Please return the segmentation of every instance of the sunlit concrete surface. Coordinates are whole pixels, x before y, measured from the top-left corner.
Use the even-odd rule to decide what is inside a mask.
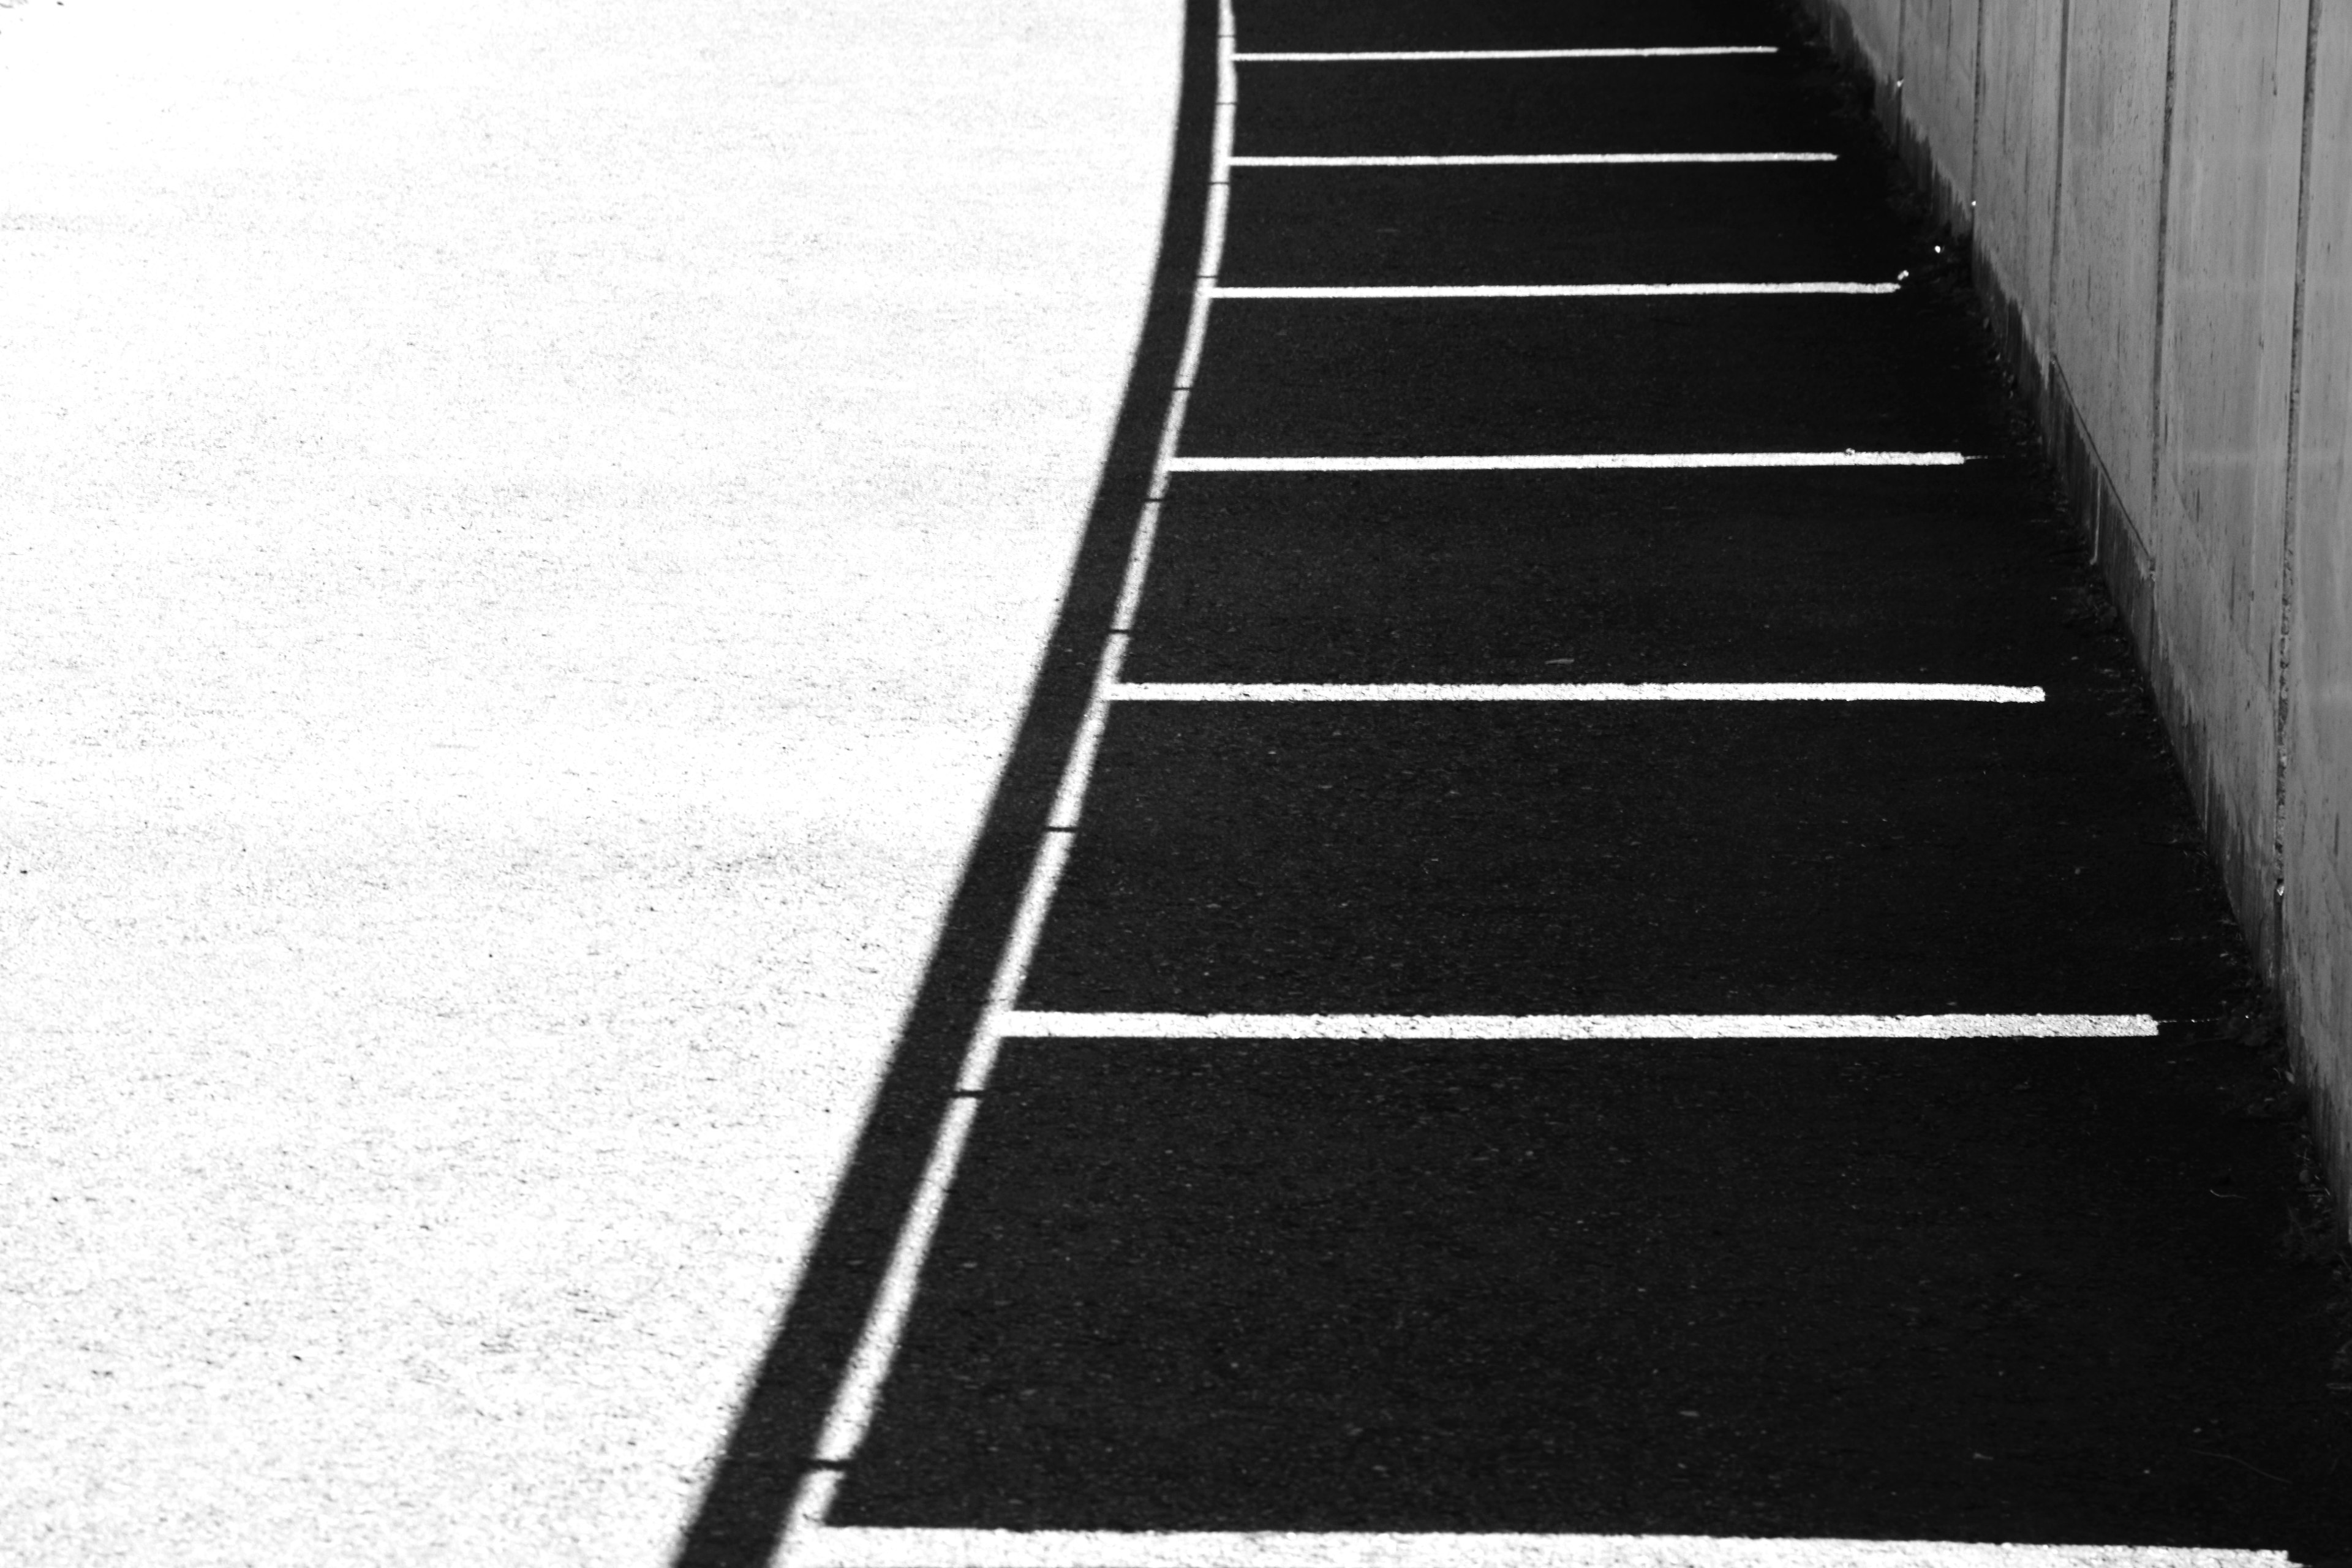
[[[876,6],[838,0],[355,5],[36,0],[0,14],[0,1008],[7,1085],[0,1099],[0,1560],[19,1563],[657,1563],[669,1549],[782,1304],[915,979],[1012,730],[1084,515],[1145,301],[1174,109],[1180,8],[1150,0]]]

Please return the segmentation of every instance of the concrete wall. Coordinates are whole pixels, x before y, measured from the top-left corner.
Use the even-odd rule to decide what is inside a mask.
[[[2352,795],[2352,0],[1809,0],[1832,36],[1878,79],[1878,103],[1908,161],[1931,178],[1955,231],[1968,235],[1984,289],[2148,668],[2242,921],[2275,982],[2300,1066],[2313,1083],[2339,1178],[2352,1173],[2352,857],[2342,830]]]
[[[1958,205],[1964,209],[1972,189],[1974,171],[1976,85],[1979,33],[1979,0],[1948,0],[1943,4],[1904,7],[1896,1],[1886,8],[1899,11],[1901,109],[1937,145],[1951,149],[1946,179]]]
[[[2174,54],[2173,113],[2152,397],[2154,492],[2147,518],[2153,599],[2151,666],[2173,689],[2165,694],[2233,900],[2259,952],[2275,949],[2278,659],[2295,290],[2304,83],[2310,0],[2240,0],[2220,6],[2179,4]],[[2100,268],[2081,268],[2095,286]]]
[[[1875,74],[1890,80],[1900,76],[1901,25],[1906,0],[1851,0],[1842,7],[1851,17],[1855,40]]]
[[[2026,325],[2045,328],[2049,318],[2062,60],[2066,11],[2046,0],[1982,0],[1979,68],[1983,89],[1975,108],[1972,141],[1974,230],[1992,268],[2010,281],[2011,295]],[[2041,339],[2027,338],[2022,344],[2038,354]]]
[[[2285,746],[2281,858],[2287,870],[2282,904],[2281,978],[2284,1005],[2332,1092],[2337,1146],[2352,1142],[2352,837],[2345,829],[2352,810],[2352,3],[2319,0],[2312,58],[2307,221],[2301,258],[2303,288],[2294,475],[2288,531]]]

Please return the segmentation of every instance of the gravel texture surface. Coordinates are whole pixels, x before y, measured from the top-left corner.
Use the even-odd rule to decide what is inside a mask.
[[[996,773],[1089,500],[1150,282],[1180,58],[1177,6],[1023,0],[995,5],[336,5],[78,0],[0,10],[0,1014],[9,1086],[0,1103],[1,1557],[16,1563],[658,1563],[668,1551],[796,1274]]]

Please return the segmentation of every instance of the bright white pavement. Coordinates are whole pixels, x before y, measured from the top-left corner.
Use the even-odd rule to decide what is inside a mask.
[[[1156,241],[1179,60],[1179,8],[1166,0],[629,5],[32,0],[0,16],[0,1025],[7,1086],[0,1100],[0,1560],[26,1563],[656,1563],[667,1553],[799,1267],[993,780],[1083,519],[1139,320]]]

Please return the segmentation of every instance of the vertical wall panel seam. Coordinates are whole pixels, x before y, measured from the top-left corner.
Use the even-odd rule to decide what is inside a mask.
[[[2065,181],[2072,0],[2061,0],[2055,138],[2053,153],[2053,183],[2045,279],[2045,295],[2049,347],[2045,374],[2054,372],[2058,363],[2056,325],[2058,311],[2057,273],[2063,210],[2063,195]]]
[[[1983,46],[1987,9],[1990,0],[1978,0],[1977,21],[1972,65],[1972,100],[1967,202],[1969,234],[1974,237],[1979,202],[1974,193],[1979,189],[1982,110],[1985,82],[1984,72]]]
[[[2154,526],[2161,505],[2165,421],[2163,383],[2167,353],[2169,208],[2171,196],[2178,54],[2179,0],[2168,0],[2164,91],[2160,137],[2158,204],[2155,247],[2154,340],[2150,384],[2150,483],[2148,523]]]
[[[2289,776],[2290,669],[2296,584],[2296,514],[2298,502],[2302,373],[2315,133],[2317,54],[2323,0],[2308,0],[2307,5],[2290,337],[2278,618],[2274,666],[2273,918],[2272,967],[2273,994],[2282,995],[2286,969],[2285,892],[2287,873],[2285,835]]]
[[[1906,102],[1908,0],[1898,0],[1897,45],[1895,60],[1895,129],[1898,142],[1907,120]]]

